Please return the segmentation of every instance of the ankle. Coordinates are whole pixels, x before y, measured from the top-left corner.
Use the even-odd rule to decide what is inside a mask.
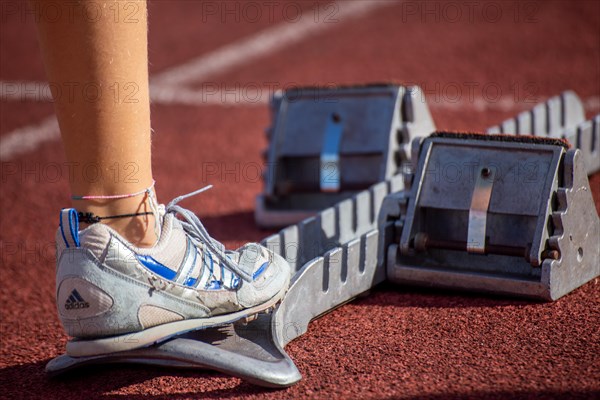
[[[131,198],[111,200],[78,200],[74,201],[74,206],[78,212],[87,213],[91,213],[95,216],[100,217],[99,223],[105,224],[117,232],[132,244],[138,247],[150,247],[154,246],[158,239],[156,230],[155,228],[158,216],[154,214],[153,209],[150,203],[152,200],[146,195],[142,198]],[[116,216],[127,215],[130,214],[142,214],[138,215],[115,218],[105,218]],[[89,225],[84,221],[80,221],[83,228]]]

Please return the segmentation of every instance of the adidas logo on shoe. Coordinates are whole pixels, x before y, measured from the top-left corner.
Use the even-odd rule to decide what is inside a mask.
[[[91,307],[89,303],[83,299],[76,289],[73,289],[73,290],[67,299],[64,306],[66,310],[82,309]]]

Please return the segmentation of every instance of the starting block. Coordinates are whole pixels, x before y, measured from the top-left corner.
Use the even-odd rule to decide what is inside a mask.
[[[380,248],[380,262],[387,262],[387,278],[395,283],[480,291],[529,297],[545,300],[555,300],[600,275],[600,224],[591,193],[581,150],[569,149],[566,140],[500,135],[435,133],[430,138],[413,140],[413,174],[410,189],[386,197],[380,216],[380,232],[387,232]]]
[[[419,87],[405,87],[393,85],[369,85],[332,88],[298,88],[274,94],[271,104],[272,125],[267,131],[269,146],[265,154],[268,168],[264,176],[264,193],[256,198],[255,220],[260,227],[281,227],[296,223],[379,182],[385,181],[400,172],[402,164],[409,160],[411,139],[425,136],[436,130],[424,98]]]

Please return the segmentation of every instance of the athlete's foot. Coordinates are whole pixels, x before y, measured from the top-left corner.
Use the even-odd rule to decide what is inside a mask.
[[[209,236],[199,220],[192,212],[177,205],[180,197],[165,207],[159,206],[160,236],[154,246],[147,248],[134,245],[113,227],[103,223],[94,223],[79,232],[77,211],[70,209],[61,210],[61,223],[57,233],[57,306],[60,319],[68,334],[78,339],[70,342],[66,350],[73,356],[92,355],[146,346],[183,332],[244,318],[274,306],[287,291],[291,273],[289,265],[283,258],[256,244],[249,244],[236,251],[226,251],[221,244]],[[115,336],[135,333],[135,341],[114,340]],[[102,337],[113,337],[113,340],[103,340]]]

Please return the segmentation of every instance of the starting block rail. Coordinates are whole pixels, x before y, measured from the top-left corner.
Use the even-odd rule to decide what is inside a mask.
[[[532,109],[520,113],[516,116],[506,120],[499,125],[491,127],[487,129],[487,134],[508,134],[541,136],[559,138],[566,131],[574,128],[585,120],[585,116],[583,104],[577,95],[572,91],[565,91],[558,95],[550,98],[545,102],[535,105]]]
[[[586,169],[586,173],[589,175],[600,171],[600,113],[591,119],[583,122],[573,129],[566,130],[562,137],[567,139],[573,146],[581,151],[581,155]]]
[[[552,97],[545,102],[535,106],[530,110],[525,111],[512,118],[506,120],[499,125],[488,128],[486,133],[493,134],[504,134],[527,135],[567,139],[573,146],[581,151],[587,174],[590,175],[600,170],[600,114],[586,121],[583,104],[577,95],[571,91],[566,91],[556,96]]]

